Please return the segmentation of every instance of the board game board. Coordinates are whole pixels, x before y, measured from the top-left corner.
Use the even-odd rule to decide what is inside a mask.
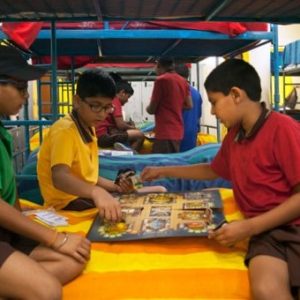
[[[180,193],[158,193],[122,195],[119,199],[122,208],[123,218],[121,222],[114,223],[103,220],[97,215],[88,233],[88,237],[92,242],[103,241],[122,241],[143,239],[180,236],[207,236],[208,230],[213,229],[224,220],[221,198],[218,191],[214,190]]]

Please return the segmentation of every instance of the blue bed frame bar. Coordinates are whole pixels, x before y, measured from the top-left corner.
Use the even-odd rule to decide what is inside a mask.
[[[266,32],[256,31],[246,32],[237,36],[229,37],[225,34],[209,32],[210,31],[184,30],[175,29],[170,30],[166,29],[156,30],[151,30],[149,29],[145,30],[137,29],[139,30],[131,29],[121,30],[113,29],[94,30],[62,29],[58,29],[56,35],[56,39],[78,39],[80,36],[80,39],[124,39],[128,38],[135,39],[182,39],[196,39],[219,40],[226,40],[230,39],[235,40],[273,40],[273,32]],[[43,29],[38,35],[37,39],[51,39],[51,30]]]

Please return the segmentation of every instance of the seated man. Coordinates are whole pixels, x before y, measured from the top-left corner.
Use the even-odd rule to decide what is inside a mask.
[[[116,82],[117,93],[112,103],[114,108],[112,112],[108,114],[107,118],[103,121],[99,122],[96,127],[96,132],[98,139],[98,146],[104,148],[113,147],[115,143],[124,143],[129,145],[134,150],[139,151],[143,144],[144,138],[144,134],[140,130],[136,128],[133,122],[125,122],[122,115],[122,106],[127,103],[129,99],[133,94],[134,92],[131,86],[127,81],[122,80]]]

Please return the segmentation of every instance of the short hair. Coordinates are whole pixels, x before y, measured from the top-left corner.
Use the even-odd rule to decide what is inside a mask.
[[[157,65],[161,67],[167,71],[173,71],[175,68],[175,63],[173,58],[169,57],[160,57],[157,61]]]
[[[115,83],[119,83],[117,82],[124,80],[122,78],[118,73],[114,72],[109,72],[109,74],[115,82]]]
[[[114,98],[116,94],[116,88],[114,80],[105,72],[99,69],[91,69],[83,72],[79,77],[77,83],[76,94],[83,99],[87,97],[95,97],[100,96],[105,97]]]
[[[190,74],[189,69],[186,64],[176,64],[175,69],[176,73],[177,73],[181,76],[187,79],[188,79]]]
[[[128,81],[123,80],[116,83],[116,89],[117,93],[118,93],[123,90],[124,90],[125,93],[131,95],[131,97],[134,93],[134,91],[131,85]]]
[[[237,87],[245,91],[250,100],[258,102],[261,98],[261,85],[259,76],[253,66],[246,62],[240,59],[228,59],[215,68],[208,76],[203,84],[208,92],[221,92],[225,95],[228,95],[232,87]]]

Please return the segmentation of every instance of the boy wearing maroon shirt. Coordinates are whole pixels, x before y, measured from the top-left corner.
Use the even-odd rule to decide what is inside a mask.
[[[169,58],[160,58],[157,63],[156,67],[156,71],[158,75],[157,79],[155,81],[150,103],[146,109],[149,114],[155,114],[155,140],[153,146],[153,153],[174,153],[179,152],[180,144],[183,137],[184,131],[182,113],[183,109],[192,109],[192,102],[188,82],[175,72],[175,68],[174,61]]]
[[[250,238],[248,250],[245,261],[249,269],[249,277],[252,295],[253,299],[291,299],[297,295],[299,300],[300,273],[300,165],[298,161],[300,156],[300,127],[299,123],[287,116],[279,113],[267,110],[264,103],[260,103],[261,91],[260,79],[254,68],[246,62],[236,59],[232,59],[224,62],[211,72],[205,82],[205,86],[211,106],[211,113],[217,117],[229,130],[218,153],[211,164],[203,164],[184,166],[153,168],[148,168],[144,170],[141,176],[143,180],[150,180],[162,177],[179,177],[189,179],[214,179],[220,176],[232,182],[236,201],[245,217],[244,220],[231,222],[210,233],[210,237],[226,246],[231,246],[239,241]]]
[[[131,86],[127,81],[121,80],[116,82],[116,86],[117,92],[116,97],[113,99],[112,104],[114,108],[113,112],[109,114],[105,120],[100,122],[99,123],[96,128],[96,132],[98,139],[98,146],[105,148],[109,147],[113,147],[115,143],[122,143],[129,144],[132,148],[134,150],[138,151],[142,147],[144,139],[144,134],[140,130],[136,128],[133,122],[125,122],[122,115],[122,106],[126,104],[131,96],[133,95],[134,91]]]

